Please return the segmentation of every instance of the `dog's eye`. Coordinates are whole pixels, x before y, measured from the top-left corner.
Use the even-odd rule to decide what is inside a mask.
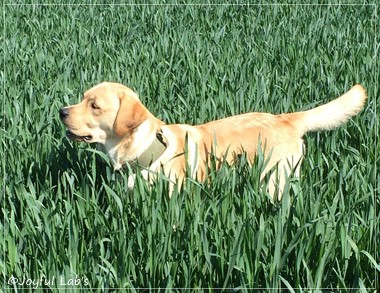
[[[92,109],[100,109],[95,102],[91,102],[90,106],[91,106]]]

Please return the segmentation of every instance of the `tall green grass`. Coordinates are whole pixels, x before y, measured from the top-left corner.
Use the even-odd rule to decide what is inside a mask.
[[[378,49],[378,7],[374,5],[211,5],[2,5],[2,42],[1,51],[3,58],[1,135],[2,171],[1,192],[2,236],[0,243],[2,253],[1,264],[3,291],[33,291],[33,285],[10,284],[17,278],[19,282],[46,279],[40,286],[57,292],[61,289],[98,292],[119,290],[156,292],[160,288],[166,292],[220,291],[271,291],[308,292],[337,290],[370,292],[379,287],[379,249],[376,242],[379,230],[378,149],[378,120],[376,113],[379,94]],[[157,116],[168,123],[196,124],[245,112],[258,111],[278,113],[310,108],[334,98],[358,82],[367,87],[369,100],[363,112],[338,130],[306,135],[307,150],[300,180],[290,179],[282,201],[274,203],[260,189],[259,180],[260,162],[250,168],[243,157],[236,166],[224,166],[217,172],[212,170],[207,185],[188,180],[183,191],[168,198],[168,184],[163,176],[150,188],[138,176],[135,189],[129,194],[126,188],[126,170],[114,174],[108,159],[89,145],[73,143],[66,139],[58,115],[58,108],[79,101],[85,90],[104,80],[121,82],[136,90],[144,104]],[[67,284],[74,279],[80,279],[80,285]]]

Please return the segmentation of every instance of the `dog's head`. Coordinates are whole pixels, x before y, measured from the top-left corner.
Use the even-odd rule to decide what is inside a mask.
[[[67,135],[70,139],[78,141],[105,143],[107,139],[118,137],[123,137],[129,134],[140,125],[148,118],[148,111],[140,102],[136,93],[122,84],[104,82],[86,91],[84,94],[83,100],[78,104],[66,107],[60,109],[60,118],[67,128]]]

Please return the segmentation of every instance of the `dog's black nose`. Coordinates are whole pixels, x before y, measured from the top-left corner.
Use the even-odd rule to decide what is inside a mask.
[[[62,120],[63,120],[67,118],[69,114],[67,109],[65,108],[61,108],[59,111],[61,121]]]

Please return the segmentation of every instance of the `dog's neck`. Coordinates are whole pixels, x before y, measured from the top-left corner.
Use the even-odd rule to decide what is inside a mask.
[[[159,127],[164,123],[157,119],[146,119],[140,126],[133,130],[133,132],[130,136],[122,138],[117,138],[109,139],[103,147],[104,151],[108,154],[115,170],[122,168],[127,162],[133,167],[137,165],[145,168],[150,166],[166,149],[166,142]]]
[[[167,148],[167,143],[164,137],[163,136],[161,129],[159,129],[156,133],[156,137],[146,150],[137,157],[135,161],[129,162],[130,166],[134,169],[138,166],[143,168],[147,168],[161,156]]]

